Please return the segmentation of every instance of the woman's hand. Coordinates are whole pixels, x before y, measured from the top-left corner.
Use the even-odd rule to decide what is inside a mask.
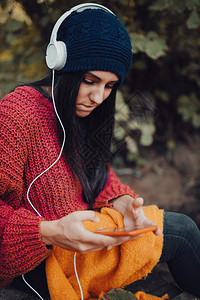
[[[139,228],[148,226],[152,226],[156,225],[155,223],[150,220],[145,216],[144,211],[142,207],[143,203],[143,198],[137,198],[135,199],[128,195],[124,195],[113,200],[113,205],[114,209],[118,210],[124,217],[124,226],[127,227],[136,229]],[[154,232],[157,236],[161,234],[161,232],[159,228]]]
[[[78,211],[70,214],[60,219],[52,221],[41,221],[40,225],[40,229],[41,237],[43,241],[46,245],[56,245],[65,249],[78,252],[83,253],[100,250],[104,248],[111,248],[129,240],[129,237],[112,237],[96,234],[85,229],[82,222],[90,220],[90,221],[97,222],[99,221],[98,217],[95,215],[94,211]]]

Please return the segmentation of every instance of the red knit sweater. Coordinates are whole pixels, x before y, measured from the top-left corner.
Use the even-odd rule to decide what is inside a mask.
[[[48,256],[50,252],[42,241],[40,235],[39,228],[39,224],[42,218],[38,216],[28,202],[26,194],[28,187],[34,178],[46,169],[55,161],[59,154],[61,145],[58,136],[56,119],[52,103],[39,92],[33,88],[26,86],[16,88],[15,91],[3,98],[0,102],[0,281],[15,277],[33,269]],[[87,204],[82,201],[81,193],[82,189],[79,181],[74,177],[63,154],[57,164],[35,182],[31,188],[29,196],[34,206],[45,220],[52,220],[60,218],[76,210],[87,210]],[[110,170],[109,178],[104,190],[96,197],[94,208],[98,208],[109,205],[108,201],[121,195],[128,194],[134,197],[136,196],[132,190],[127,186],[121,183],[115,174]]]

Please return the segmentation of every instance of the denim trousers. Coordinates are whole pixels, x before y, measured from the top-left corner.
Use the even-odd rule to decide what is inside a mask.
[[[172,275],[176,282],[182,290],[187,291],[196,296],[200,298],[200,231],[195,223],[192,219],[187,216],[183,214],[171,212],[164,212],[164,227],[163,231],[164,235],[164,241],[162,253],[160,260],[160,262],[167,262],[170,271]]]
[[[179,286],[182,290],[187,291],[200,298],[200,232],[197,226],[191,218],[183,214],[171,212],[164,212],[164,227],[163,231],[164,235],[164,240],[162,252],[159,263],[166,262],[168,265],[172,275]],[[39,266],[29,273],[25,274],[27,280],[31,285],[37,291],[42,295],[44,299],[49,299],[49,295],[45,271],[45,261],[39,265]],[[13,286],[26,292],[34,294],[28,286],[24,282],[21,276],[14,279]]]

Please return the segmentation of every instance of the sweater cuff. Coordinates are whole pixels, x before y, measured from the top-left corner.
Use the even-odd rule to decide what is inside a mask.
[[[0,267],[0,273],[3,278],[9,278],[18,276],[29,271],[33,269],[45,259],[50,253],[46,246],[43,242],[40,235],[39,224],[43,219],[24,209],[18,209],[7,221],[6,226],[4,230],[4,235],[1,246],[2,263]]]
[[[110,187],[106,189],[101,192],[97,198],[95,202],[94,208],[100,208],[104,206],[108,207],[112,207],[112,203],[110,203],[110,201],[118,197],[125,195],[129,195],[134,198],[136,198],[138,197],[136,193],[128,186],[121,183],[119,185],[115,186],[108,186]]]

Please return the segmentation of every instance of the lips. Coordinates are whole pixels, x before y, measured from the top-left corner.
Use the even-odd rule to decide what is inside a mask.
[[[94,108],[96,106],[93,106],[81,105],[87,108]]]
[[[79,106],[79,110],[86,112],[89,112],[95,108],[95,106],[89,106],[81,104]]]

